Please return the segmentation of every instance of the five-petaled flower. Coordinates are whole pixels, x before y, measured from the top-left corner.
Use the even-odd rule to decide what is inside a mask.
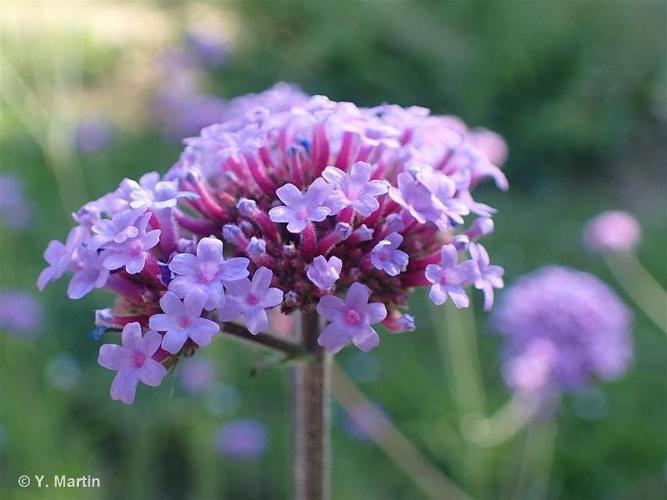
[[[331,213],[330,209],[324,205],[332,190],[332,186],[328,184],[322,179],[318,177],[303,194],[294,184],[287,184],[277,189],[276,194],[285,205],[272,208],[269,212],[270,219],[274,222],[281,223],[287,223],[287,230],[292,233],[299,233],[303,231],[309,222],[321,222]]]
[[[388,189],[387,181],[381,180],[371,180],[372,168],[367,162],[356,162],[351,166],[349,174],[334,166],[329,166],[322,172],[322,177],[332,184],[335,188],[327,202],[327,206],[331,209],[332,214],[336,214],[346,207],[350,207],[363,216],[369,216],[379,208],[377,197],[386,193]]]
[[[269,321],[265,310],[279,305],[283,299],[283,293],[279,288],[270,287],[273,274],[270,270],[261,266],[253,275],[252,281],[246,278],[230,282],[226,284],[228,295],[225,305],[219,312],[219,319],[223,321],[229,321],[243,315],[245,324],[249,331],[256,335],[268,328]]]
[[[327,295],[321,298],[317,306],[317,312],[331,322],[318,338],[319,345],[326,348],[330,352],[335,353],[342,349],[350,339],[361,351],[369,351],[378,345],[379,337],[377,333],[370,325],[383,321],[388,314],[385,305],[378,302],[368,303],[370,295],[370,289],[361,283],[354,283],[348,291],[345,300],[332,295]]]
[[[328,261],[324,256],[321,255],[316,257],[308,267],[307,270],[307,278],[320,289],[325,291],[331,289],[339,277],[342,267],[342,260],[335,256],[330,257]]]
[[[203,308],[209,311],[224,306],[225,299],[223,283],[236,280],[242,279],[248,276],[249,259],[244,257],[236,257],[225,260],[223,256],[223,245],[222,241],[214,237],[201,238],[197,246],[197,254],[181,253],[175,255],[169,264],[169,269],[178,276],[169,283],[169,290],[175,293],[178,297],[183,298],[192,290],[198,290],[207,297]]]
[[[207,300],[207,295],[198,290],[192,290],[185,297],[182,303],[174,292],[166,292],[159,302],[164,313],[151,316],[149,320],[149,327],[157,331],[166,332],[162,341],[162,348],[172,354],[178,353],[189,338],[199,346],[207,346],[220,329],[219,325],[213,321],[201,317],[202,311]]]
[[[391,276],[396,276],[406,269],[409,258],[408,254],[398,249],[403,241],[403,237],[399,234],[395,232],[387,236],[374,247],[371,253],[371,259],[373,266],[377,269],[382,270]]]
[[[142,271],[145,265],[147,255],[147,251],[156,246],[158,242],[161,231],[157,229],[146,232],[146,230],[151,214],[147,213],[140,217],[136,224],[138,231],[137,236],[127,239],[120,243],[111,242],[101,253],[102,263],[104,267],[111,271],[125,267],[128,274],[136,274]]]
[[[434,304],[439,305],[444,304],[449,296],[452,300],[457,308],[464,308],[469,306],[469,299],[463,287],[477,280],[478,273],[475,264],[470,260],[457,265],[457,259],[458,253],[454,245],[449,244],[442,246],[441,253],[441,260],[440,264],[429,264],[426,268],[426,278],[433,284],[428,295]]]
[[[111,399],[119,400],[128,405],[134,401],[137,386],[139,382],[154,387],[160,385],[163,378],[167,373],[167,369],[157,361],[153,357],[160,346],[162,338],[158,333],[149,330],[142,338],[141,327],[137,321],[125,325],[122,332],[122,345],[112,344],[105,344],[100,347],[98,361],[100,365],[106,368],[117,371],[110,389]]]

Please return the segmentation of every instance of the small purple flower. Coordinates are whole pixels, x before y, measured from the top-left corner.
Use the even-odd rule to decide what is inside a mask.
[[[100,347],[98,361],[101,366],[118,372],[111,385],[110,393],[112,400],[119,400],[128,405],[134,401],[137,386],[139,382],[155,387],[159,386],[167,371],[165,367],[152,358],[160,346],[162,338],[158,333],[149,330],[142,338],[141,327],[137,321],[124,326],[122,334],[122,345],[112,344],[105,344]]]
[[[265,309],[275,307],[283,301],[283,292],[279,289],[270,287],[273,275],[272,271],[265,267],[261,267],[253,274],[252,281],[246,278],[226,283],[228,295],[225,305],[219,312],[219,320],[224,321],[230,321],[242,315],[246,326],[251,333],[256,335],[268,328],[269,322]]]
[[[639,243],[641,236],[641,228],[637,220],[629,213],[622,211],[607,211],[598,215],[589,221],[584,229],[584,243],[591,251],[603,253],[608,252],[628,252],[634,249]]]
[[[292,184],[286,184],[276,190],[276,195],[285,205],[272,208],[269,212],[270,218],[273,222],[282,223],[288,223],[287,230],[292,233],[301,233],[309,222],[322,222],[332,211],[324,205],[332,190],[332,186],[326,183],[322,178],[317,178],[310,186],[305,193],[300,192],[297,187]]]
[[[452,244],[442,246],[441,253],[441,261],[440,265],[434,264],[429,264],[426,268],[425,274],[428,281],[433,284],[429,293],[429,297],[434,304],[439,305],[444,304],[449,296],[452,300],[457,308],[464,308],[469,306],[469,299],[463,287],[476,281],[478,276],[475,264],[470,260],[457,265],[457,259],[458,253],[456,249]]]
[[[211,363],[201,357],[197,356],[180,361],[178,367],[178,372],[181,385],[188,393],[195,394],[204,392],[212,385],[214,378],[214,369]]]
[[[259,459],[265,451],[267,444],[267,433],[264,425],[257,420],[243,419],[224,424],[220,429],[217,440],[218,449],[221,454],[227,457],[239,460],[244,460],[253,461]]]
[[[75,271],[68,285],[67,294],[70,299],[80,299],[94,289],[103,287],[106,284],[111,272],[101,264],[101,258],[97,251],[82,247],[77,252],[77,258],[75,264]]]
[[[409,259],[408,254],[398,249],[404,238],[399,234],[395,232],[390,234],[377,244],[373,249],[371,253],[371,259],[373,266],[377,269],[382,270],[391,276],[396,276],[406,269]]]
[[[549,394],[553,377],[553,371],[555,367],[558,355],[557,349],[551,341],[542,339],[537,339],[526,346],[521,353],[506,361],[503,367],[503,376],[506,382],[511,388],[519,393],[527,395],[541,393],[545,395]]]
[[[121,190],[129,202],[131,208],[157,209],[174,208],[177,204],[179,199],[186,197],[191,199],[197,197],[196,193],[178,191],[178,181],[160,181],[160,175],[156,172],[149,172],[141,177],[138,183],[130,179],[124,179],[121,185]]]
[[[328,262],[324,256],[320,255],[314,259],[307,269],[307,276],[312,283],[322,290],[329,290],[339,278],[342,267],[342,260],[335,256],[330,257]]]
[[[383,321],[388,313],[384,305],[378,302],[368,303],[371,291],[367,286],[357,282],[352,285],[348,291],[345,299],[330,295],[322,297],[317,306],[317,312],[331,322],[319,336],[318,343],[332,353],[340,351],[350,339],[360,350],[368,352],[379,344],[379,337],[377,333],[370,325]]]
[[[177,354],[189,338],[199,346],[207,346],[220,329],[218,324],[210,320],[201,317],[202,311],[207,298],[205,294],[195,289],[187,294],[182,302],[174,292],[166,292],[159,302],[164,314],[156,314],[150,317],[149,322],[150,328],[161,332],[166,332],[162,341],[162,348],[172,354]]]
[[[253,259],[257,259],[266,254],[266,243],[263,239],[252,236],[250,240],[246,249],[246,253]]]
[[[65,244],[59,241],[54,240],[49,243],[44,253],[44,258],[49,265],[40,273],[37,282],[38,289],[42,291],[50,281],[58,279],[74,267],[73,257],[75,252],[80,246],[86,235],[86,230],[79,225],[70,230]]]
[[[90,248],[95,250],[98,249],[108,242],[112,242],[120,244],[131,238],[137,237],[139,233],[139,228],[135,225],[140,217],[145,213],[145,209],[130,209],[123,210],[114,214],[111,219],[102,219],[93,224],[92,229],[94,235],[90,241]]]
[[[159,243],[160,230],[145,231],[151,216],[149,212],[140,217],[136,224],[139,231],[137,236],[126,240],[122,243],[114,243],[108,244],[101,254],[102,262],[103,266],[111,271],[124,267],[129,274],[136,274],[143,271],[148,251]]]
[[[430,220],[438,225],[439,228],[444,231],[453,225],[459,225],[463,223],[463,216],[469,214],[470,211],[466,203],[455,197],[457,190],[456,183],[451,178],[444,174],[429,167],[422,167],[417,170],[415,175],[418,181],[428,189],[432,196],[432,200],[433,206],[436,210],[437,216],[432,215]]]
[[[370,180],[373,168],[366,162],[357,162],[352,165],[349,174],[333,166],[329,166],[324,170],[322,177],[332,184],[335,188],[327,203],[333,215],[337,213],[344,207],[351,207],[363,216],[368,217],[379,208],[379,203],[376,198],[386,193],[388,189],[387,181],[380,180]]]
[[[37,336],[41,327],[43,315],[43,310],[41,304],[34,299],[31,295],[20,291],[4,290],[0,294],[0,329],[19,334],[23,334],[31,338]]]
[[[236,257],[225,260],[223,256],[223,242],[214,237],[201,238],[197,246],[197,256],[187,253],[181,253],[174,256],[169,265],[169,269],[178,276],[169,283],[169,289],[182,299],[192,290],[198,290],[206,296],[205,309],[209,311],[223,306],[225,301],[223,282],[238,280],[248,276],[249,259],[242,257]]]
[[[390,187],[388,193],[390,198],[404,208],[408,210],[409,214],[418,222],[423,224],[428,221],[437,220],[440,216],[440,212],[433,202],[433,198],[429,190],[414,177],[411,173],[403,172],[397,176],[397,183],[398,187]]]
[[[503,288],[504,284],[503,280],[504,270],[502,267],[490,264],[490,259],[487,251],[480,243],[470,243],[468,249],[473,261],[477,265],[478,277],[474,284],[476,289],[483,290],[484,296],[484,310],[488,311],[492,308],[494,300],[493,288]]]

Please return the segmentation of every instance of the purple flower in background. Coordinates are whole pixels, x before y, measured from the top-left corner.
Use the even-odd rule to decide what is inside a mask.
[[[213,383],[215,375],[213,365],[208,361],[200,357],[194,357],[180,361],[178,368],[178,372],[181,385],[188,393],[195,394],[202,393],[211,387]]]
[[[373,437],[376,437],[381,426],[387,417],[385,412],[377,404],[362,402],[345,408],[345,416],[343,420],[343,427],[350,436],[361,441],[365,441]]]
[[[493,317],[493,324],[504,337],[504,347],[505,371],[509,385],[519,387],[523,382],[523,367],[540,364],[540,370],[546,370],[545,365],[549,363],[549,388],[553,391],[568,391],[577,389],[590,383],[596,378],[607,380],[618,376],[624,372],[632,357],[631,324],[631,313],[610,288],[591,274],[556,266],[548,266],[518,279],[505,293]],[[529,356],[538,356],[540,360],[530,361]],[[536,370],[535,375],[542,372]]]
[[[187,46],[194,55],[203,63],[208,66],[215,67],[222,66],[227,60],[229,56],[229,46],[226,40],[221,37],[216,33],[208,33],[193,31],[187,31],[185,39]]]
[[[31,218],[31,210],[29,205],[25,198],[22,185],[19,179],[10,175],[0,175],[0,217],[6,227],[13,229],[21,229],[27,226]]]
[[[310,281],[322,290],[329,290],[339,278],[342,267],[342,260],[335,256],[330,257],[328,261],[325,257],[320,255],[314,259],[307,269],[307,276]]]
[[[236,281],[232,281],[226,284],[228,295],[225,305],[219,312],[219,318],[223,321],[229,321],[243,315],[246,326],[251,333],[255,335],[267,329],[269,323],[267,314],[265,310],[279,305],[283,299],[283,293],[279,288],[270,288],[273,272],[264,267],[260,267],[253,275],[252,281],[246,278]]]
[[[264,454],[267,444],[267,434],[265,426],[259,421],[248,419],[241,419],[224,424],[219,431],[217,439],[218,450],[223,456],[234,459],[252,461],[259,459]]]
[[[558,351],[553,342],[543,339],[537,339],[526,346],[520,354],[507,360],[503,367],[504,378],[508,385],[518,392],[525,395],[538,394],[550,395],[553,372],[556,364]]]
[[[162,348],[172,354],[178,353],[189,338],[199,346],[207,346],[220,329],[218,324],[201,316],[207,296],[198,290],[193,290],[185,296],[183,302],[172,292],[166,292],[159,302],[164,314],[156,314],[150,317],[149,322],[150,328],[160,332],[166,332],[162,341]]]
[[[139,232],[137,236],[132,238],[127,239],[121,243],[113,243],[109,245],[102,251],[101,256],[103,266],[111,271],[125,267],[125,270],[130,274],[136,274],[142,271],[145,265],[147,255],[147,251],[156,246],[159,240],[160,230],[153,230],[145,233],[151,215],[147,213],[141,216],[136,223]]]
[[[587,223],[584,229],[584,243],[591,251],[603,253],[608,252],[628,252],[634,249],[639,243],[641,236],[641,228],[638,222],[633,216],[626,212],[620,211],[606,211],[596,216]]]
[[[178,297],[183,298],[192,290],[198,290],[206,296],[205,309],[209,311],[223,306],[225,301],[223,282],[238,280],[248,277],[249,259],[244,257],[236,257],[225,260],[223,256],[223,242],[214,237],[207,237],[200,240],[197,246],[197,256],[187,253],[176,254],[169,264],[169,269],[178,276],[169,283],[169,290],[173,291]]]
[[[382,270],[391,276],[396,276],[406,269],[409,258],[408,254],[398,249],[403,241],[403,237],[399,234],[394,232],[390,234],[376,245],[371,252],[371,259],[373,266],[377,269]]]
[[[280,206],[272,208],[269,212],[270,218],[273,222],[282,223],[288,223],[287,230],[292,233],[301,233],[309,222],[321,222],[331,213],[330,209],[324,206],[324,204],[333,188],[322,179],[316,179],[310,186],[304,194],[297,187],[292,184],[287,184],[277,189],[276,194],[285,206]]]
[[[33,338],[37,336],[42,325],[43,315],[43,310],[41,304],[34,299],[30,294],[15,290],[4,290],[0,292],[0,329],[26,337]]]
[[[487,251],[480,243],[470,243],[468,250],[474,263],[477,267],[478,277],[474,284],[477,289],[483,290],[484,294],[484,310],[487,311],[492,308],[494,300],[493,288],[502,288],[504,284],[503,280],[504,270],[502,267],[490,264],[490,259]]]
[[[332,295],[322,297],[317,306],[317,312],[331,322],[318,337],[318,343],[332,353],[340,351],[350,339],[361,350],[366,352],[377,346],[379,342],[379,335],[370,325],[383,321],[388,314],[385,305],[378,302],[368,303],[370,295],[370,289],[361,283],[354,283],[348,291],[344,300]]]
[[[91,154],[99,152],[109,147],[113,138],[113,128],[110,122],[104,119],[98,118],[93,118],[82,120],[77,126],[74,133],[74,138],[77,149],[83,153],[87,154]]]
[[[109,390],[112,400],[119,400],[128,405],[133,403],[137,386],[139,382],[155,387],[159,385],[167,373],[167,369],[152,357],[161,345],[162,337],[154,331],[149,331],[142,337],[141,326],[135,321],[124,326],[122,334],[122,345],[110,344],[101,345],[99,352],[98,363],[105,368],[118,371]]]
[[[324,170],[322,177],[332,184],[335,188],[327,204],[333,214],[337,214],[341,209],[348,206],[352,208],[362,216],[369,216],[379,208],[377,197],[386,193],[388,189],[387,181],[380,180],[371,180],[372,168],[367,162],[356,162],[351,166],[349,174],[331,165]]]
[[[441,251],[441,260],[439,265],[435,264],[429,264],[426,268],[426,277],[429,282],[433,284],[429,293],[429,297],[434,304],[439,305],[444,304],[449,296],[452,300],[457,308],[464,308],[469,306],[469,299],[463,287],[474,282],[478,279],[478,273],[476,269],[476,264],[470,260],[457,265],[458,251],[454,245],[443,245]]]

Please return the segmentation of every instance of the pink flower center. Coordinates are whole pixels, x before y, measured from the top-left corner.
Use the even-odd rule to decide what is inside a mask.
[[[256,305],[259,303],[259,299],[255,294],[251,293],[247,295],[246,302],[251,305]]]
[[[129,246],[129,254],[133,257],[138,257],[143,251],[143,247],[142,242],[134,240]]]
[[[179,327],[184,328],[188,328],[192,325],[192,321],[190,317],[186,316],[182,316],[178,319],[177,323]]]
[[[445,274],[443,274],[439,277],[439,281],[438,279],[440,285],[446,285],[448,282],[447,278]]]
[[[135,351],[132,356],[132,363],[134,367],[138,368],[143,366],[145,362],[147,356],[143,353],[138,351]]]
[[[385,262],[387,261],[389,257],[387,252],[383,251],[381,251],[380,253],[379,251],[378,257],[381,262]]]
[[[356,325],[360,322],[361,318],[359,313],[355,310],[354,309],[350,309],[346,311],[345,315],[345,319],[348,324],[352,325]]]
[[[303,209],[298,210],[295,215],[297,219],[303,221],[304,219],[305,221],[308,216],[308,210],[305,208],[301,208]]]

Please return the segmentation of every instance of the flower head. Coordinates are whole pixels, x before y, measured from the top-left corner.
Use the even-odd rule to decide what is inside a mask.
[[[232,459],[253,461],[259,459],[263,454],[267,445],[267,433],[264,425],[259,421],[247,419],[243,419],[230,422],[225,424],[220,428],[217,440],[218,448],[221,454]]]
[[[524,390],[533,382],[526,381],[526,370],[532,371],[533,375],[541,377],[540,390],[547,392],[571,391],[589,384],[595,379],[612,379],[624,372],[632,356],[631,337],[631,313],[610,288],[591,274],[551,265],[518,279],[504,295],[492,321],[504,338],[505,378],[511,387]]]
[[[348,291],[344,299],[329,295],[322,297],[317,306],[317,312],[330,322],[318,339],[318,343],[331,352],[337,352],[345,346],[350,339],[361,351],[368,351],[379,345],[379,336],[371,325],[381,322],[387,315],[386,307],[381,303],[376,302],[368,303],[371,291],[367,286],[355,282]]]
[[[42,325],[42,321],[44,314],[42,306],[34,297],[27,293],[16,290],[2,290],[0,293],[0,329],[15,334],[19,334],[23,337],[33,338],[37,336]]]
[[[124,326],[122,334],[122,345],[112,344],[105,344],[100,347],[98,361],[101,366],[117,372],[110,389],[111,399],[119,400],[126,404],[132,404],[135,397],[136,389],[139,382],[155,387],[159,385],[167,372],[166,368],[153,358],[160,346],[163,337],[153,331],[148,331],[142,336],[141,325],[135,321]]]
[[[633,250],[639,243],[641,236],[641,228],[638,222],[633,216],[626,212],[620,211],[607,211],[598,215],[589,221],[584,229],[584,242],[589,249],[595,252],[605,253],[608,252],[627,252]]]
[[[161,103],[177,113],[163,122],[177,123],[182,112],[195,118],[188,126],[210,117],[197,137],[188,137],[179,160],[163,176],[151,171],[137,180],[123,179],[115,190],[85,205],[73,215],[76,226],[65,243],[51,242],[45,254],[48,265],[37,280],[40,290],[49,282],[71,272],[69,295],[75,299],[101,286],[117,295],[116,304],[98,318],[102,325],[117,328],[134,321],[165,333],[158,356],[167,365],[209,343],[218,330],[214,318],[221,322],[241,320],[251,334],[269,330],[269,311],[279,307],[281,315],[317,311],[330,321],[318,341],[333,353],[350,341],[365,352],[376,346],[380,338],[374,326],[381,322],[391,333],[415,330],[415,317],[405,310],[413,288],[431,286],[430,298],[439,305],[450,297],[459,308],[470,305],[465,286],[474,285],[485,292],[485,306],[491,306],[494,288],[502,286],[502,270],[490,263],[488,255],[478,242],[493,230],[493,208],[473,198],[472,191],[487,178],[506,189],[506,178],[493,160],[503,160],[500,138],[469,129],[457,117],[432,115],[426,108],[388,105],[365,108],[319,96],[310,97],[294,86],[279,84],[265,92],[205,105],[190,59],[174,61],[180,70],[160,95]]]

